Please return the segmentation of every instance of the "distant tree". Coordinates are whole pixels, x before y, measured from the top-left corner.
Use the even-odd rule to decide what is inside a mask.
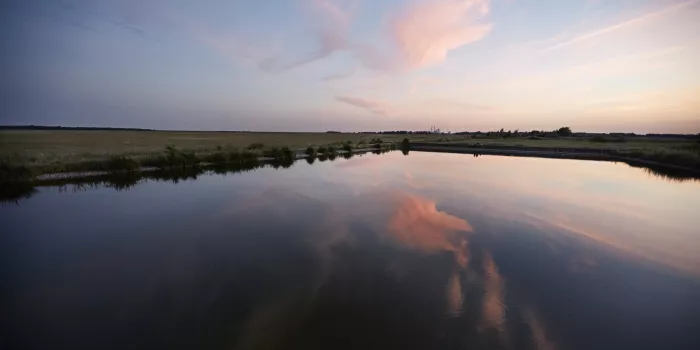
[[[510,130],[506,133],[505,137],[511,137],[512,135],[512,131]]]
[[[560,136],[571,136],[572,134],[570,127],[563,127],[559,129],[555,132]]]

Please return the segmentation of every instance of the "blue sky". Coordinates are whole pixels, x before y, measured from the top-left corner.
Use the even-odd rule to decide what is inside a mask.
[[[106,0],[4,1],[0,15],[4,38],[0,43],[0,62],[3,73],[0,96],[4,109],[0,124],[31,124],[145,127],[163,129],[297,131],[406,129],[421,130],[435,124],[445,130],[554,129],[567,124],[575,130],[700,133],[700,0],[594,0],[525,0],[292,0],[172,1]]]

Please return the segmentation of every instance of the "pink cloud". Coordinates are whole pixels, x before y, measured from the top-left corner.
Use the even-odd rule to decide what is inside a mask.
[[[488,0],[441,0],[417,1],[389,16],[389,25],[375,35],[383,42],[377,46],[362,42],[350,42],[349,35],[355,2],[341,6],[330,0],[312,0],[311,6],[314,17],[319,44],[319,48],[307,55],[278,66],[282,69],[290,69],[326,58],[336,52],[345,50],[353,53],[365,68],[373,70],[412,70],[433,65],[444,61],[449,51],[483,38],[490,32],[491,25],[482,21],[489,12]]]
[[[390,108],[383,103],[378,101],[374,101],[360,98],[353,97],[339,96],[334,97],[337,101],[341,102],[357,107],[365,109],[375,114],[382,115],[386,115],[390,114]]]
[[[450,0],[440,0],[427,2],[416,2],[392,20],[390,25],[391,37],[398,51],[398,57],[407,68],[414,69],[433,65],[444,61],[448,52],[462,46],[481,39],[489,33],[492,25],[479,22],[489,11],[488,0],[468,0],[464,1]]]
[[[463,268],[467,266],[468,258],[467,252],[468,242],[459,232],[473,232],[472,226],[464,219],[438,210],[434,201],[421,197],[408,194],[402,194],[395,197],[398,203],[394,213],[388,223],[388,231],[394,239],[406,246],[428,253],[432,253],[444,251],[454,251],[455,262]]]

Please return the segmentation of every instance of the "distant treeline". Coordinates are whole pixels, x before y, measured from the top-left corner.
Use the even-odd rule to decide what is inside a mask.
[[[429,131],[409,131],[403,130],[372,132],[361,132],[369,134],[406,134],[410,135],[421,134],[441,134],[464,135],[478,136],[501,137],[558,137],[562,136],[569,137],[588,137],[603,136],[620,138],[625,137],[632,137],[639,136],[661,138],[679,138],[694,139],[700,137],[700,134],[657,134],[653,133],[647,134],[625,133],[601,133],[579,132],[574,132],[568,127],[563,127],[556,130],[547,131],[543,130],[532,130],[528,131],[512,130],[506,130],[502,129],[494,131],[466,131],[450,133],[437,133]]]
[[[56,126],[48,126],[26,125],[0,125],[0,130],[75,130],[98,131],[155,131],[154,129],[132,128],[126,128],[104,127],[78,127]]]

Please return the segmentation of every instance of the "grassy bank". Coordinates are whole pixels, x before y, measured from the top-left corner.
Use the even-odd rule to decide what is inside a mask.
[[[664,139],[656,140],[652,138],[637,137],[632,139],[616,138],[612,139],[594,138],[526,139],[527,138],[495,139],[444,140],[440,142],[420,142],[412,144],[413,148],[468,150],[472,153],[501,153],[511,151],[516,155],[537,155],[575,158],[586,157],[591,159],[612,160],[621,160],[630,162],[647,163],[687,169],[700,172],[700,142],[696,140],[680,139]]]
[[[237,132],[178,132],[156,131],[64,131],[11,130],[0,132],[0,181],[13,181],[27,179],[41,174],[86,171],[134,171],[142,167],[170,168],[175,167],[194,167],[204,164],[215,164],[253,162],[259,159],[289,161],[296,158],[297,153],[302,153],[309,148],[314,150],[314,157],[319,147],[323,150],[317,154],[333,157],[339,152],[349,152],[358,148],[386,148],[404,139],[399,135],[385,135],[342,133],[259,133]],[[416,135],[411,138],[416,141],[435,139],[433,135]]]
[[[298,159],[281,158],[277,159],[265,158],[260,157],[236,162],[212,163],[201,162],[194,166],[177,166],[160,168],[142,169],[138,171],[125,171],[121,169],[108,172],[91,172],[90,176],[60,176],[46,175],[42,180],[24,181],[0,182],[0,203],[13,203],[17,204],[20,200],[29,198],[38,192],[38,188],[45,187],[58,187],[62,190],[79,191],[103,187],[114,189],[118,191],[130,189],[143,181],[167,181],[175,183],[182,181],[195,180],[198,176],[208,174],[234,174],[267,167],[276,169],[292,167]],[[306,157],[306,162],[313,164],[316,160],[323,161],[332,161],[339,158],[349,159],[356,155],[360,156],[368,149],[364,149],[360,152],[343,150],[341,155],[326,149],[325,153],[320,153],[314,148],[314,157]],[[379,154],[391,151],[391,147],[373,148],[372,153]],[[283,150],[278,150],[283,154]]]
[[[428,144],[440,147],[475,148],[565,153],[590,153],[605,154],[610,159],[650,162],[700,170],[700,142],[685,138],[629,137],[561,137],[553,138],[531,137],[487,137],[464,135],[392,135],[341,133],[275,133],[132,131],[70,130],[2,130],[0,134],[0,182],[13,182],[30,179],[42,174],[89,171],[122,172],[133,172],[143,168],[192,168],[210,164],[239,164],[273,160],[279,163],[289,163],[301,156],[317,158],[322,161],[352,152],[356,149],[389,149],[400,146],[409,150],[403,143],[405,137],[414,145]]]
[[[39,165],[57,163],[75,163],[98,160],[102,161],[116,155],[132,157],[144,157],[160,153],[167,144],[187,153],[204,154],[219,151],[231,151],[248,149],[253,144],[257,150],[287,147],[294,150],[302,150],[310,146],[316,147],[334,145],[339,149],[348,142],[358,146],[374,144],[378,137],[383,143],[399,142],[405,137],[401,135],[385,135],[350,133],[281,133],[259,132],[182,132],[160,131],[81,131],[1,130],[0,135],[0,158],[13,158],[19,163],[27,165]],[[410,135],[411,141],[436,140],[436,135]]]

